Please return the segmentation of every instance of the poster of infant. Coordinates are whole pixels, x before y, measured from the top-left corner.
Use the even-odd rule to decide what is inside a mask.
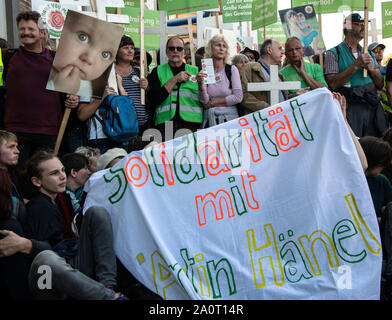
[[[107,84],[108,79],[123,33],[123,27],[74,11],[69,10],[67,14],[56,54],[49,77],[46,89],[87,97],[101,98]]]

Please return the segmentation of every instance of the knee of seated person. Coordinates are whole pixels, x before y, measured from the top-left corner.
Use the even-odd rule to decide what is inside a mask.
[[[41,252],[34,258],[32,265],[38,268],[41,266],[47,266],[51,267],[58,263],[59,259],[61,259],[61,257],[51,250],[45,250]]]
[[[93,218],[95,220],[103,221],[107,222],[106,221],[110,222],[110,216],[106,209],[104,207],[96,206],[92,206],[86,211],[85,216],[84,218],[89,219]]]

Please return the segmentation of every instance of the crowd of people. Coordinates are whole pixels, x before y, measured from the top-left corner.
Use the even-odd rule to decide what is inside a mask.
[[[95,98],[71,95],[45,89],[55,55],[47,44],[48,38],[39,13],[28,10],[17,15],[18,36],[22,46],[12,50],[6,41],[1,41],[0,118],[0,297],[7,299],[119,299],[161,299],[135,279],[116,257],[113,247],[113,236],[109,213],[102,207],[92,207],[82,214],[86,194],[82,188],[94,172],[110,168],[132,151],[202,129],[218,125],[271,106],[269,91],[248,91],[248,83],[270,81],[270,65],[278,65],[280,81],[300,81],[301,89],[279,92],[280,102],[319,88],[329,88],[341,106],[345,121],[357,149],[373,200],[379,224],[383,248],[383,287],[391,287],[392,275],[392,131],[389,111],[392,104],[392,62],[382,67],[382,55],[385,45],[372,43],[367,54],[358,43],[363,39],[364,21],[359,14],[352,14],[345,18],[343,26],[344,41],[325,53],[323,66],[305,59],[304,45],[300,38],[290,37],[283,46],[277,40],[267,39],[260,45],[260,52],[248,48],[231,58],[227,41],[222,34],[213,36],[204,47],[197,49],[195,57],[196,65],[192,65],[190,45],[177,35],[168,39],[165,50],[169,62],[157,66],[142,79],[140,69],[140,52],[130,37],[123,35],[114,61],[117,83],[117,88],[107,86],[101,98]],[[98,111],[102,101],[110,94],[132,97],[137,117],[139,136],[127,142],[118,142],[106,136],[102,126],[102,114]],[[59,154],[53,152],[65,108],[72,109]],[[201,64],[203,58],[212,58],[216,83],[205,85]],[[52,280],[49,285],[43,279],[42,266],[50,266]],[[141,88],[145,90],[145,104],[142,103]],[[147,57],[148,66],[153,59]]]

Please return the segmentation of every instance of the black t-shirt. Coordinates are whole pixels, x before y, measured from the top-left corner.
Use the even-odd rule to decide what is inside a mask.
[[[57,204],[53,203],[50,197],[40,192],[27,203],[26,207],[27,213],[23,225],[24,233],[26,237],[41,241],[48,241],[51,246],[54,246],[64,239],[64,235],[65,221]]]

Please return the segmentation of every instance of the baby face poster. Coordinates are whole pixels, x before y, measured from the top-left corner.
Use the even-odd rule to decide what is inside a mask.
[[[298,37],[303,42],[305,50],[304,56],[310,56],[320,54],[325,51],[325,47],[319,23],[318,23],[313,5],[306,5],[293,8],[282,10],[279,11],[279,15],[287,38],[292,37]]]
[[[91,17],[75,11],[69,10],[67,14],[63,29],[56,54],[48,81],[46,89],[87,97],[102,97],[118,48],[123,32],[123,27]]]

